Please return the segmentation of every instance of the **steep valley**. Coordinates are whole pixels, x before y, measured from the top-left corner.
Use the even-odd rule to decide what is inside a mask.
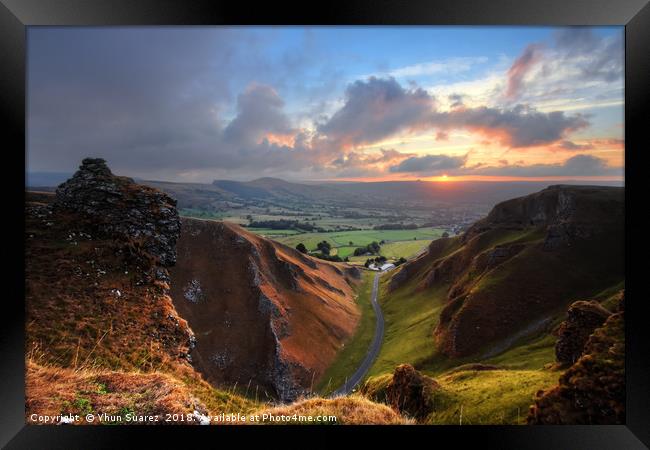
[[[202,423],[221,413],[250,413],[306,395],[358,324],[359,312],[353,298],[360,277],[357,269],[326,263],[247,232],[235,225],[179,218],[174,200],[161,192],[112,174],[102,159],[85,159],[76,174],[53,193],[26,193],[26,418],[34,414],[109,414],[113,423],[122,423],[129,414],[150,415],[181,414],[193,423]],[[350,399],[338,417],[339,424],[350,420],[401,423],[404,419],[386,407],[361,399]],[[314,409],[338,408],[332,399],[320,399]],[[353,409],[355,418],[345,415]]]
[[[334,398],[318,398],[333,370],[339,384],[365,355],[376,316],[369,316],[369,275],[350,265],[317,259],[228,222],[179,218],[174,199],[160,191],[112,174],[102,159],[84,159],[79,171],[53,193],[29,192],[26,201],[26,413],[50,414],[95,412],[121,417],[131,411],[148,414],[185,413],[203,422],[208,414],[261,412],[314,414],[337,413],[339,423],[513,424],[558,423],[620,423],[624,421],[624,352],[623,189],[591,186],[555,186],[498,204],[489,215],[458,236],[435,239],[421,255],[380,276],[379,300],[386,325],[378,356],[356,394]]]

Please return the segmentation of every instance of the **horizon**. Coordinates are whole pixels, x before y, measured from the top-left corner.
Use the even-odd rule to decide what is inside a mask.
[[[430,27],[226,27],[32,28],[28,30],[27,166],[30,173],[72,173],[88,153],[106,159],[113,172],[145,180],[209,183],[217,179],[244,181],[267,177],[309,183],[405,181],[464,182],[624,182],[623,27]]]
[[[552,185],[557,184],[607,186],[625,186],[625,179],[597,179],[593,177],[583,180],[574,177],[562,179],[554,178],[538,179],[534,178],[518,179],[462,179],[455,177],[445,180],[417,179],[410,180],[398,179],[383,180],[375,179],[369,180],[319,179],[290,179],[268,176],[246,179],[215,178],[211,181],[174,181],[162,179],[150,179],[133,176],[134,181],[145,182],[210,185],[215,182],[222,181],[244,183],[250,183],[265,180],[275,180],[295,184],[353,184],[358,183],[362,184],[383,183],[411,183],[415,182],[451,185],[467,183],[482,184],[513,184],[517,183],[544,184]],[[55,187],[73,176],[75,172],[25,172],[25,188],[40,187]],[[54,182],[29,182],[30,178],[42,179],[52,177],[62,181]]]

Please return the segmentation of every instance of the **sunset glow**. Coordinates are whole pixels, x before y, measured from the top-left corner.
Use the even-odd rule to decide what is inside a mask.
[[[156,179],[209,182],[218,178],[246,180],[267,176],[295,180],[425,180],[447,182],[473,180],[496,181],[624,180],[623,106],[623,28],[445,27],[276,28],[212,28],[194,29],[137,29],[116,31],[104,28],[64,29],[34,28],[29,30],[28,165],[31,171],[68,172],[90,150],[127,175]]]

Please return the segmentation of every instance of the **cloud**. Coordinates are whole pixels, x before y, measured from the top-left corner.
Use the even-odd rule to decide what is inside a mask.
[[[405,89],[393,78],[387,78],[383,79],[371,77],[365,81],[358,80],[348,86],[346,90],[344,105],[325,122],[318,126],[318,131],[327,136],[330,141],[339,146],[351,146],[376,142],[402,131],[420,128],[428,123],[428,117],[435,103],[433,98],[425,91],[421,89]]]
[[[566,150],[576,150],[574,151],[581,150],[586,150],[593,149],[594,147],[591,143],[585,144],[577,144],[571,141],[567,140],[563,140],[558,144],[558,148],[559,147]]]
[[[224,130],[224,141],[237,146],[250,146],[259,143],[266,134],[286,135],[293,132],[289,119],[283,110],[284,102],[272,87],[264,85],[253,84],[247,88],[245,92],[238,96],[238,114],[227,126]]]
[[[623,167],[610,167],[604,159],[590,155],[577,155],[567,159],[563,162],[550,164],[539,164],[525,165],[521,162],[511,165],[492,166],[471,171],[473,175],[489,175],[519,177],[588,176],[609,176],[621,175],[623,171]]]
[[[319,126],[318,131],[329,139],[333,146],[351,146],[377,142],[402,132],[436,129],[446,131],[452,129],[467,129],[476,131],[498,140],[501,144],[511,147],[527,147],[553,143],[565,137],[568,133],[585,128],[589,123],[583,114],[568,116],[559,111],[547,113],[540,112],[529,106],[520,105],[507,109],[488,107],[467,108],[460,106],[449,111],[436,111],[434,98],[421,89],[406,90],[394,78],[380,79],[372,77],[366,81],[358,80],[347,88],[345,104],[327,121]]]
[[[488,62],[488,57],[454,57],[445,59],[410,65],[388,72],[387,75],[398,78],[409,77],[414,77],[444,73],[445,75],[462,73],[468,71],[477,65]]]
[[[449,140],[449,136],[448,132],[441,130],[436,132],[435,139],[437,141],[447,141]]]
[[[455,108],[464,106],[463,101],[463,96],[459,94],[449,94],[448,99],[450,104],[450,108]]]
[[[555,42],[558,50],[567,63],[572,62],[577,66],[584,80],[602,80],[610,82],[623,78],[623,65],[624,45],[621,34],[616,35],[612,38],[605,38],[597,36],[592,29],[585,27],[571,27],[559,30],[555,34]]]
[[[537,44],[530,44],[525,48],[523,53],[517,58],[507,72],[507,86],[505,94],[506,98],[511,99],[515,99],[518,97],[523,86],[523,79],[529,72],[533,65],[537,63],[541,58],[541,47]]]
[[[400,173],[404,172],[417,173],[437,174],[454,169],[459,169],[465,165],[468,155],[460,156],[451,156],[441,154],[437,155],[428,155],[424,156],[407,158],[397,165],[392,166],[388,169],[392,173]]]
[[[502,91],[502,99],[537,105],[539,110],[592,108],[599,105],[622,106],[624,55],[623,31],[605,35],[596,34],[593,29],[586,27],[566,27],[555,31],[548,42],[539,42],[528,45],[512,64],[507,73],[507,82]]]
[[[509,109],[503,109],[487,107],[467,108],[456,109],[448,112],[433,113],[431,120],[431,124],[445,129],[462,128],[473,130],[498,140],[502,145],[515,148],[529,147],[552,143],[561,139],[569,133],[587,127],[589,123],[585,115],[578,115],[568,116],[559,111],[547,113],[540,112],[531,107],[523,105],[518,105]]]
[[[622,88],[607,83],[621,74],[621,40],[578,30],[559,32],[542,48],[520,56],[505,76],[507,62],[487,78],[468,80],[467,71],[488,61],[484,58],[453,58],[406,66],[392,71],[395,76],[404,77],[445,73],[463,73],[454,84],[428,91],[399,77],[371,77],[343,85],[349,79],[343,67],[357,56],[332,56],[333,47],[324,48],[313,30],[287,48],[265,47],[278,30],[257,31],[241,28],[179,29],[56,29],[38,28],[29,30],[28,75],[27,163],[30,170],[72,171],[84,156],[104,156],[117,173],[153,178],[205,180],[220,177],[252,178],[261,175],[307,177],[317,170],[332,176],[369,175],[443,170],[470,171],[457,156],[413,154],[394,150],[366,151],[365,145],[382,146],[387,138],[398,138],[410,145],[408,134],[420,133],[423,139],[450,140],[450,145],[475,137],[455,130],[479,134],[485,141],[513,149],[545,145],[548,149],[578,151],[605,146],[592,141],[581,145],[572,141],[571,133],[589,126],[590,116],[537,108],[543,95],[564,95],[579,86],[595,82],[608,86],[597,93],[619,96]],[[518,94],[516,104],[502,103],[508,87]]]

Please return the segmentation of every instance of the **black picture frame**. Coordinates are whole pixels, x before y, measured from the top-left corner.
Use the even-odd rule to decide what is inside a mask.
[[[5,148],[4,193],[12,228],[4,233],[5,240],[15,244],[5,285],[3,324],[0,328],[0,405],[0,445],[10,448],[113,448],[124,446],[140,434],[149,439],[188,447],[201,437],[222,445],[226,437],[241,440],[249,436],[288,439],[297,428],[309,439],[339,441],[360,430],[382,440],[387,432],[399,433],[398,439],[417,446],[416,440],[438,446],[447,441],[456,446],[472,441],[483,448],[636,449],[650,446],[650,367],[646,346],[649,333],[642,305],[646,300],[643,284],[644,265],[629,262],[648,258],[642,253],[647,232],[643,213],[640,157],[645,148],[646,124],[650,87],[650,5],[647,0],[501,0],[479,1],[462,0],[444,1],[352,0],[336,2],[293,4],[211,1],[139,0],[0,0],[0,54],[2,71],[0,97],[5,142],[12,142]],[[24,419],[24,274],[22,241],[8,236],[24,236],[25,113],[26,27],[48,25],[64,26],[169,25],[223,25],[227,24],[332,25],[613,25],[625,25],[625,128],[626,240],[626,339],[627,424],[618,426],[460,426],[367,427],[208,427],[104,427],[26,426]]]

